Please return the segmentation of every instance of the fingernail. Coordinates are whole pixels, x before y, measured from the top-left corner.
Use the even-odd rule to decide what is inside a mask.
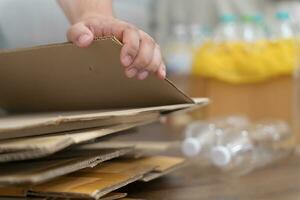
[[[133,63],[131,62],[133,61],[131,56],[130,55],[126,55],[123,60],[123,61],[124,66],[128,66]]]
[[[127,70],[126,69],[126,73],[125,71],[127,77],[129,78],[133,78],[137,73],[137,69],[135,68],[131,68]]]
[[[142,72],[138,74],[138,78],[139,80],[143,80],[147,78],[149,74],[149,72],[147,71],[142,71]]]
[[[166,71],[163,69],[161,69],[160,72],[160,76],[164,79],[166,76]]]
[[[91,40],[91,36],[86,34],[82,35],[81,35],[78,40],[78,41],[80,44],[84,44],[90,41]]]

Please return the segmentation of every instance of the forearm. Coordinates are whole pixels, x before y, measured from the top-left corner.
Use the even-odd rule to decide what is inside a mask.
[[[112,0],[57,0],[59,4],[64,11],[69,20],[72,24],[74,24],[85,18],[92,16],[101,14],[102,15],[109,16],[107,17],[113,16],[112,4]]]

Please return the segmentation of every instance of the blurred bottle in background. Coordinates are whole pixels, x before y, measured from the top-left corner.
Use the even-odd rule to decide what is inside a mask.
[[[192,49],[190,45],[190,41],[189,32],[187,26],[184,24],[179,23],[173,26],[169,36],[165,51],[165,59],[167,67],[169,73],[173,73],[186,75],[190,73],[191,69],[192,57]]]
[[[286,11],[278,11],[275,15],[277,22],[274,27],[273,33],[273,37],[276,39],[290,39],[294,38],[295,35],[291,21],[289,13]]]
[[[236,19],[235,15],[231,14],[224,14],[220,16],[219,20],[220,20],[219,24],[216,28],[214,35],[214,41],[217,42],[221,42],[238,41],[239,39],[238,28]]]
[[[246,15],[241,17],[241,25],[240,32],[242,40],[246,42],[253,42],[257,40],[257,37],[255,29],[255,24],[252,17],[250,15]]]
[[[202,44],[209,40],[211,35],[211,31],[209,27],[207,26],[202,25],[200,24],[194,23],[190,25],[190,33],[191,41],[190,39],[191,46],[193,50],[196,50],[201,47]]]
[[[261,40],[268,39],[271,33],[266,24],[264,20],[264,16],[260,14],[255,14],[251,17],[253,18],[254,26],[255,31],[258,39]]]

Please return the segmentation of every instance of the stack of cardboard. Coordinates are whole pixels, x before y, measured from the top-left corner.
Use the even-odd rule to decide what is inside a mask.
[[[173,112],[207,104],[207,99],[192,99],[187,96],[167,80],[161,80],[151,77],[144,81],[128,79],[124,76],[122,67],[119,62],[120,51],[122,44],[113,38],[104,38],[94,42],[91,47],[84,49],[78,48],[69,43],[5,52],[0,52],[0,106],[9,112],[0,119],[0,196],[7,197],[28,197],[40,199],[56,198],[119,199],[123,198],[125,194],[111,192],[135,181],[148,181],[161,176],[178,167],[184,163],[184,159],[175,157],[157,156],[134,156],[138,151],[138,145],[130,143],[125,144],[105,142],[105,138],[99,142],[99,138],[159,120],[160,117]]]

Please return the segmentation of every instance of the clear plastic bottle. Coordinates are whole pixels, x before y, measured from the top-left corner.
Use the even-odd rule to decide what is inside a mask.
[[[185,138],[182,144],[182,151],[186,156],[191,157],[199,156],[201,153],[204,157],[208,155],[210,151],[216,144],[216,142],[223,132],[232,129],[232,127],[239,128],[244,128],[248,126],[250,122],[247,117],[237,115],[235,116],[231,116],[214,120],[211,122],[201,121],[197,121],[189,124],[185,130]]]
[[[290,39],[294,37],[295,35],[291,21],[289,13],[285,11],[278,11],[275,15],[277,22],[275,25],[273,32],[273,37],[275,38],[286,39]]]
[[[204,42],[205,42],[209,39],[210,33],[210,28],[206,26],[202,26],[204,25],[194,23],[190,25],[191,45],[191,46],[194,50],[198,50]]]
[[[242,22],[240,32],[242,40],[246,42],[254,42],[258,40],[258,35],[256,31],[257,27],[256,22],[254,20],[253,16],[247,15],[243,16],[242,15],[241,20]]]
[[[246,129],[235,129],[237,128],[228,129],[218,138],[217,145],[211,149],[210,155],[211,161],[215,166],[219,168],[223,171],[229,174],[234,175],[240,176],[249,173],[255,169],[259,168],[274,162],[288,155],[290,151],[286,149],[275,148],[277,147],[273,145],[280,142],[279,135],[286,135],[286,128],[280,124],[275,123],[274,125],[270,124],[260,124],[260,126],[255,126],[254,128]],[[258,135],[262,137],[254,137]],[[264,137],[268,138],[266,141]]]
[[[182,144],[182,151],[185,156],[190,157],[195,157],[201,155],[203,155],[203,157],[206,157],[208,152],[209,152],[211,147],[214,146],[216,138],[215,131],[216,129],[214,124],[198,121],[200,122],[196,122],[189,124],[185,130],[185,138]]]
[[[238,26],[236,22],[236,18],[234,15],[230,14],[224,14],[219,17],[220,22],[215,31],[214,36],[214,41],[216,42],[239,41]]]
[[[177,74],[181,74],[185,75],[189,74],[191,70],[192,60],[192,48],[190,44],[189,38],[189,32],[187,26],[184,24],[179,23],[174,25],[169,36],[169,40],[166,47],[165,52],[165,57],[167,68],[168,69],[170,73]]]
[[[253,19],[255,34],[256,32],[256,37],[258,40],[262,40],[267,38],[269,33],[267,32],[269,32],[266,25],[264,21],[264,17],[260,14],[256,14],[252,16],[252,21]]]

